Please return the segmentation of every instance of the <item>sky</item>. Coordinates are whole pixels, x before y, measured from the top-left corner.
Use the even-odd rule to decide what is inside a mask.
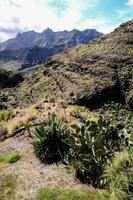
[[[49,27],[50,28],[55,31],[67,30],[71,30],[75,28],[81,30],[89,28],[93,28],[105,34],[110,32],[114,30],[118,26],[122,23],[127,21],[133,18],[133,0],[0,0],[0,42],[4,41],[15,36],[20,32],[24,32],[30,30],[34,30],[40,32]]]

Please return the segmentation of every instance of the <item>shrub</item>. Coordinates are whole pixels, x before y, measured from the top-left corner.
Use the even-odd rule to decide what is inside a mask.
[[[124,149],[124,151],[116,153],[114,157],[112,158],[111,162],[109,162],[105,169],[104,174],[104,178],[106,178],[106,185],[107,191],[105,197],[111,200],[121,200],[128,199],[128,200],[132,199],[133,185],[133,152],[125,151]]]
[[[86,111],[86,108],[83,106],[74,106],[71,112],[71,115],[77,118],[81,118],[82,119],[83,118],[82,114]]]
[[[73,125],[72,128],[72,133],[68,141],[69,145],[70,145],[70,149],[68,157],[69,162],[74,168],[76,172],[76,176],[82,181],[86,183],[92,184],[93,186],[98,187],[101,185],[100,178],[103,172],[103,170],[108,161],[113,155],[115,151],[119,151],[130,146],[130,144],[127,137],[125,139],[125,136],[122,130],[123,126],[119,125],[115,126],[111,125],[110,122],[100,117],[99,120],[95,121],[91,120],[87,120],[84,124],[77,126],[79,125]]]
[[[12,111],[0,111],[0,121],[6,121],[14,117],[15,115],[16,114]]]
[[[5,157],[4,161],[7,163],[12,163],[10,164],[17,162],[21,157],[22,156],[18,153],[12,153],[10,154],[6,157]]]
[[[38,158],[43,162],[50,163],[57,162],[61,161],[64,162],[64,158],[69,148],[68,144],[65,143],[65,140],[68,136],[68,127],[67,123],[53,114],[51,115],[49,115],[48,119],[45,121],[43,125],[42,125],[37,128],[36,129],[34,137],[33,142],[34,151]]]
[[[18,153],[12,153],[7,156],[5,156],[5,157],[0,155],[0,162],[6,163],[10,163],[11,164],[17,162],[21,157],[22,156]]]
[[[117,125],[119,123],[123,124],[123,125],[125,128],[127,132],[127,133],[132,134],[133,126],[133,115],[132,111],[128,110],[127,109],[122,107],[121,105],[112,103],[113,104],[108,104],[105,106],[104,107],[104,114],[107,119],[111,120],[111,122],[115,125]]]

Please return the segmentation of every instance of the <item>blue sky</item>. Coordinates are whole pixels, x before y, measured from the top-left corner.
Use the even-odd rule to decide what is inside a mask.
[[[34,30],[38,32],[42,31],[48,27],[55,31],[62,30],[71,30],[75,28],[82,30],[89,28],[94,28],[103,33],[108,33],[114,30],[118,26],[122,23],[127,21],[133,18],[133,0],[0,0],[0,41],[3,41],[7,39],[15,36],[18,32],[22,32],[30,30]]]

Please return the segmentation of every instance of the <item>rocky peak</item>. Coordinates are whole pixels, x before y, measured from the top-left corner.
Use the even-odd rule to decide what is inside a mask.
[[[43,60],[44,63],[49,57],[50,56],[60,52],[65,48],[68,48],[76,46],[76,45],[81,43],[86,44],[90,42],[93,39],[102,35],[98,31],[96,36],[88,33],[88,35],[84,34],[85,33],[76,29],[75,29],[71,31],[62,31],[54,32],[52,29],[48,28],[43,31],[44,32],[38,33],[32,30],[27,32],[22,33],[18,33],[16,37],[6,41],[6,42],[0,44],[0,52],[1,52],[0,56],[0,60],[4,59],[4,63],[5,61],[5,54],[6,56],[6,60],[10,61],[11,60],[16,62],[18,58],[19,58],[18,62],[21,63],[22,68],[40,64]],[[40,57],[37,53],[39,47],[39,52],[41,52]],[[6,50],[7,52],[8,50],[8,56],[7,54]],[[30,55],[31,57],[33,59],[30,59]],[[33,48],[36,47],[35,49]]]
[[[40,35],[49,35],[54,34],[54,31],[52,29],[48,28],[46,29],[40,33],[42,34]]]

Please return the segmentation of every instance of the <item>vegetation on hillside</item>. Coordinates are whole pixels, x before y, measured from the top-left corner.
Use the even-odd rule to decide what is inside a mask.
[[[64,122],[52,115],[43,125],[36,129],[35,137],[33,139],[33,143],[34,149],[36,154],[42,162],[52,163],[52,162],[60,161],[68,165],[68,167],[73,168],[75,172],[76,177],[85,183],[100,188],[107,189],[104,195],[106,199],[123,200],[126,198],[129,199],[131,195],[133,182],[132,172],[133,166],[132,167],[133,151],[133,142],[129,135],[125,134],[124,130],[124,126],[122,124],[112,125],[109,120],[106,120],[102,117],[97,118],[88,120],[84,122],[80,125],[75,124],[71,126],[71,130],[66,126],[61,127]],[[65,132],[67,132],[67,137],[65,137]],[[116,177],[115,172],[117,175]]]
[[[71,190],[65,190],[55,189],[43,188],[45,189],[41,189],[38,193],[36,197],[30,200],[44,200],[44,199],[47,200],[104,200],[104,198],[102,194],[98,191],[91,191],[93,192],[89,191],[90,192],[80,191],[82,192]],[[27,199],[29,200],[31,199]]]
[[[1,162],[7,164],[11,164],[17,162],[21,157],[20,153],[16,152],[14,152],[6,156],[4,156],[0,155],[0,164]]]
[[[93,199],[112,200],[132,200],[133,196],[133,115],[132,109],[133,89],[132,82],[133,78],[132,74],[133,52],[133,39],[132,34],[133,20],[122,25],[112,33],[97,40],[88,45],[80,45],[71,50],[66,50],[62,53],[51,58],[46,64],[36,71],[23,76],[20,74],[14,74],[0,70],[0,105],[0,143],[10,137],[15,136],[19,133],[23,134],[28,133],[28,141],[32,140],[33,149],[36,157],[44,164],[50,165],[55,163],[59,166],[60,162],[69,172],[73,172],[74,177],[83,183],[92,187],[94,192],[89,192],[66,191],[58,189],[42,189],[34,199],[37,200],[49,199],[54,200],[68,199],[77,200]],[[3,176],[0,181],[0,199],[15,199],[15,188],[16,180],[12,177]],[[9,150],[0,156],[0,164],[8,165],[10,166],[21,158],[21,153],[12,153],[8,155]]]
[[[60,119],[56,116],[55,115],[51,115],[40,127],[36,128],[36,130],[33,143],[34,149],[35,154],[38,156],[41,161],[47,163],[51,163],[56,162],[56,163],[60,161],[64,162],[64,158],[67,152],[68,152],[69,146],[65,141],[68,137],[69,132],[68,129],[67,123]]]

